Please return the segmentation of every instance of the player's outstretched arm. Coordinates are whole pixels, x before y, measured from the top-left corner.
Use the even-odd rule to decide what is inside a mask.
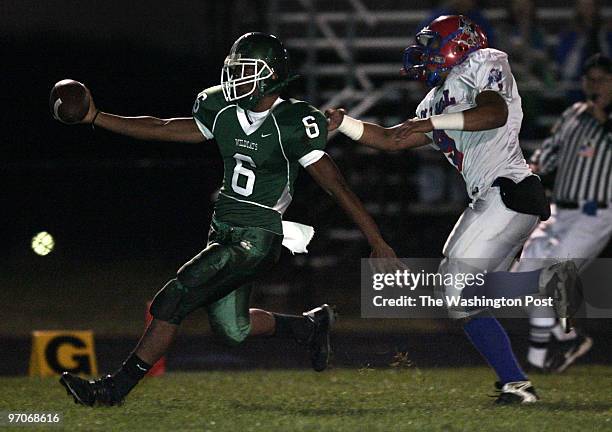
[[[95,122],[95,126],[100,127],[124,135],[143,140],[149,140],[175,142],[186,142],[195,143],[202,142],[206,139],[199,130],[193,118],[192,117],[163,119],[148,116],[130,117],[119,116],[103,112],[99,112]]]
[[[95,105],[93,98],[88,89],[90,103],[88,113],[81,122],[103,128],[116,133],[143,140],[152,140],[174,142],[187,142],[196,143],[204,141],[206,139],[199,130],[193,118],[192,117],[163,119],[148,116],[130,117],[125,117],[107,113],[98,110]]]
[[[362,122],[347,116],[344,109],[328,109],[325,114],[328,118],[328,130],[331,131],[337,129],[352,139],[363,145],[385,151],[396,151],[411,148],[420,147],[431,143],[431,140],[423,133],[415,133],[408,135],[401,140],[396,139],[396,131],[401,125],[388,128],[372,123]]]
[[[426,119],[410,119],[400,125],[394,131],[394,138],[399,142],[403,142],[411,136],[418,134],[431,132],[434,130],[453,130],[476,131],[488,130],[498,128],[502,126],[506,123],[508,115],[508,107],[502,96],[496,92],[487,90],[482,92],[477,95],[475,100],[476,106],[467,110],[460,112],[435,115]]]
[[[319,185],[327,192],[334,197],[336,201],[356,224],[366,237],[372,249],[371,258],[396,258],[395,252],[385,241],[382,237],[376,223],[366,210],[359,199],[350,188],[336,165],[328,155],[324,155],[320,160],[307,166],[306,169]]]

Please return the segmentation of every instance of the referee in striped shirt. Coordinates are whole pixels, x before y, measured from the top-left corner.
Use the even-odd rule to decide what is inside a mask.
[[[552,194],[552,217],[543,223],[534,231],[526,244],[516,271],[526,271],[530,269],[530,258],[545,258],[574,259],[579,267],[600,254],[612,236],[612,66],[610,58],[597,53],[586,61],[583,68],[582,86],[586,99],[573,105],[566,110],[553,128],[551,136],[543,142],[541,149],[535,153],[532,159],[532,168],[536,173],[546,175],[556,172],[554,188]],[[540,309],[530,311],[530,346],[527,357],[528,365],[533,369],[549,372],[562,372],[591,348],[593,342],[591,338],[573,330],[566,335],[555,321],[553,312],[549,314]]]

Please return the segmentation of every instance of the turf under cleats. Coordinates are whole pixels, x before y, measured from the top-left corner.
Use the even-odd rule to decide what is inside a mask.
[[[123,402],[123,398],[119,393],[114,384],[113,379],[110,375],[94,380],[86,380],[65,371],[60,378],[60,382],[66,390],[68,395],[73,397],[75,403],[91,407],[96,406],[108,406],[119,405]]]
[[[548,350],[547,357],[544,364],[544,372],[562,373],[579,358],[586,354],[591,348],[593,344],[593,339],[577,331],[577,337],[566,341],[556,341],[552,343]]]
[[[308,349],[309,349],[312,368],[318,372],[325,370],[328,366],[332,352],[330,340],[330,331],[336,319],[336,314],[333,308],[327,304],[324,304],[303,314],[304,317],[309,320],[312,325],[312,330],[307,342]]]
[[[578,310],[582,302],[582,285],[578,273],[578,269],[573,261],[564,261],[550,266],[542,270],[539,279],[540,293],[545,296],[553,299],[553,306],[557,317],[561,326],[566,333],[570,333],[572,326],[571,320]]]
[[[500,405],[523,404],[536,403],[539,399],[539,398],[533,386],[530,381],[518,381],[516,382],[511,382],[507,383],[502,386],[499,382],[495,382],[496,389],[500,392],[496,399],[495,403]]]

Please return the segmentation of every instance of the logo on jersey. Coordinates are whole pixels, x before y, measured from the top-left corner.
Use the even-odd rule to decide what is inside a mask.
[[[257,143],[242,139],[235,139],[236,146],[239,147],[257,151],[258,149],[258,145]]]
[[[492,68],[489,73],[487,85],[484,87],[488,89],[493,89],[494,84],[495,85],[496,83],[499,91],[503,90],[503,86],[502,82],[503,76],[501,69]]]

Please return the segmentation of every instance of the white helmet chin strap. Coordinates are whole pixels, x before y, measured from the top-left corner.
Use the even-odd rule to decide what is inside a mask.
[[[269,78],[275,73],[264,60],[258,59],[233,57],[229,56],[225,59],[221,74],[221,85],[224,96],[227,102],[233,101],[247,97],[254,93],[258,82]]]

